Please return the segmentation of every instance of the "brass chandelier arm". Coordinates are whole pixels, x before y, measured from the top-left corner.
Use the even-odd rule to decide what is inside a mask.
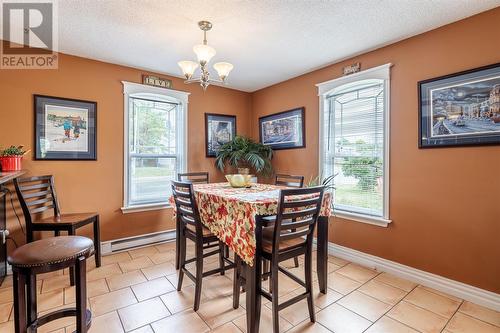
[[[185,80],[184,83],[187,84],[194,83],[198,83],[202,82],[201,78],[190,78],[192,79]],[[217,79],[209,79],[208,82],[210,83],[227,84],[227,82]]]

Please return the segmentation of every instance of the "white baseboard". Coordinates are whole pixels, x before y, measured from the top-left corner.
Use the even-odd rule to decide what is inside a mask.
[[[101,251],[102,255],[104,255],[127,250],[129,249],[142,247],[147,246],[158,243],[175,240],[175,230],[168,230],[159,232],[124,238],[112,240],[111,241],[101,242]]]
[[[114,253],[128,250],[134,248],[138,248],[148,246],[155,244],[160,243],[171,241],[175,241],[175,230],[168,230],[159,232],[130,237],[101,242],[101,254],[106,255]],[[6,275],[12,275],[12,269],[10,264],[7,264],[7,270]]]
[[[386,272],[411,281],[443,292],[495,310],[500,312],[500,294],[481,289],[470,285],[427,272],[389,260],[352,249],[329,242],[328,250],[329,254],[379,271]]]

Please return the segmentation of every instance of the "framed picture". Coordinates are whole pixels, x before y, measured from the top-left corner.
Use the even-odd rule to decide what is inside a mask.
[[[96,121],[97,103],[95,102],[38,95],[34,95],[35,125],[35,160],[97,160],[96,147]]]
[[[418,85],[419,93],[419,148],[496,144],[500,144],[500,63],[492,65],[419,82]]]
[[[216,157],[218,151],[221,146],[226,143],[232,140],[236,135],[236,116],[217,114],[205,113],[206,152],[206,157]]]
[[[259,118],[259,126],[260,142],[271,147],[273,150],[284,149],[302,148],[305,147],[305,108],[303,107],[298,108],[266,116]]]

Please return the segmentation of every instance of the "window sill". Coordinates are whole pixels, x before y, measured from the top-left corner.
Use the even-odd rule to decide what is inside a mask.
[[[172,208],[170,204],[166,203],[156,203],[154,204],[147,204],[137,205],[125,207],[121,207],[122,214],[126,214],[140,212],[158,210]]]
[[[365,223],[382,227],[386,227],[393,221],[391,220],[380,217],[377,217],[359,214],[342,211],[334,211],[334,216],[337,217],[348,220]]]

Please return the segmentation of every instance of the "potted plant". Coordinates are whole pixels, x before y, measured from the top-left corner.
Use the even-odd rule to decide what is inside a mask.
[[[335,189],[334,184],[334,178],[339,174],[337,173],[324,178],[322,177],[324,176],[320,175],[310,179],[308,183],[307,182],[306,187],[312,187],[319,186],[321,185],[325,187],[325,190],[329,191],[333,191]]]
[[[22,169],[21,161],[23,156],[28,152],[23,150],[23,146],[13,146],[13,145],[8,148],[0,150],[0,163],[2,172],[9,171],[18,171]]]
[[[251,169],[258,173],[269,175],[273,172],[271,161],[273,154],[272,149],[268,146],[255,142],[251,139],[243,136],[235,136],[232,140],[222,145],[219,150],[216,157],[215,164],[217,168],[224,172],[227,165],[237,168],[239,174],[249,174]]]

